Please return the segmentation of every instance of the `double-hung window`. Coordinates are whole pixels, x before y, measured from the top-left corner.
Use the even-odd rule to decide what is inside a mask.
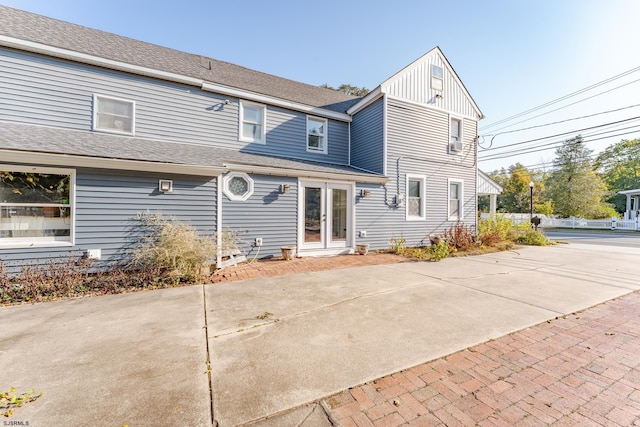
[[[0,247],[43,246],[69,245],[73,243],[73,208],[75,171],[70,169],[44,168],[7,165],[0,165]]]
[[[449,179],[448,182],[448,216],[449,220],[456,220],[463,219],[463,180]]]
[[[424,220],[426,216],[425,213],[425,184],[426,180],[424,176],[412,175],[407,175],[406,184],[406,216],[407,220]]]
[[[266,114],[266,107],[265,105],[253,103],[245,101],[240,101],[240,141],[262,143],[266,143],[266,134],[265,130]]]
[[[326,154],[327,152],[327,143],[328,137],[327,132],[328,124],[328,120],[322,118],[307,116],[307,151],[318,152]]]
[[[117,133],[128,134],[133,135],[135,126],[135,103],[132,101],[108,97],[100,95],[94,95],[93,126],[93,130]]]

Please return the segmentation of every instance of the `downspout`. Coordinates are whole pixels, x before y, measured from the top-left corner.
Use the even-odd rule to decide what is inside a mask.
[[[216,244],[217,248],[216,259],[216,265],[220,266],[222,262],[222,178],[223,180],[222,174],[217,176],[217,180],[216,191],[217,191],[216,204],[217,213],[216,218]]]
[[[348,125],[348,165],[351,166],[351,122],[349,122]]]

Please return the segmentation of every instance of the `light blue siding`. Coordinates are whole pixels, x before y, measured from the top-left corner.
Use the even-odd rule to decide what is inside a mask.
[[[404,238],[407,246],[429,245],[429,234],[442,232],[456,224],[456,220],[448,220],[448,179],[463,180],[464,192],[464,224],[471,226],[476,226],[476,171],[474,138],[477,122],[464,119],[465,152],[461,155],[448,154],[448,125],[449,117],[447,113],[396,100],[388,100],[387,112],[387,171],[390,181],[384,186],[358,185],[358,189],[370,188],[371,197],[358,200],[356,207],[357,236],[360,230],[367,230],[367,238],[357,238],[357,242],[370,243],[373,249],[389,248],[391,238]],[[426,179],[425,200],[426,216],[424,220],[406,221],[406,207],[396,208],[395,197],[399,194],[406,198],[406,174],[422,176]]]
[[[222,229],[239,232],[243,243],[241,247],[242,252],[249,257],[258,257],[281,256],[281,246],[296,246],[297,238],[297,207],[298,187],[296,178],[259,175],[249,175],[254,181],[254,193],[245,201],[233,201],[223,194],[222,199]],[[280,194],[279,189],[281,184],[290,184],[290,193]],[[259,250],[255,245],[255,238],[263,238],[263,245]]]
[[[0,260],[14,267],[22,263],[43,262],[71,255],[80,256],[87,248],[98,248],[102,250],[102,262],[116,262],[126,255],[126,251],[135,237],[136,214],[142,212],[161,213],[165,216],[174,216],[179,220],[194,226],[202,235],[214,235],[216,225],[216,179],[212,178],[99,170],[76,169],[75,245],[70,247],[48,247],[40,248],[0,249]],[[173,193],[161,193],[157,191],[159,179],[173,179]]]
[[[350,160],[352,165],[359,168],[370,171],[380,173],[384,173],[384,99],[381,98],[355,115],[351,124],[351,153]]]
[[[13,50],[0,48],[0,120],[27,123],[86,131],[92,131],[93,94],[98,94],[136,102],[135,137],[206,145],[250,152],[339,164],[348,164],[348,123],[328,120],[328,154],[306,152],[306,114],[276,107],[267,107],[267,144],[239,142],[239,99],[206,92],[194,87],[129,74]]]
[[[307,115],[280,108],[268,106],[267,113],[266,144],[249,144],[240,150],[246,152],[301,159],[337,164],[348,164],[348,152],[349,124],[333,120],[328,121],[327,154],[312,152],[307,152]]]

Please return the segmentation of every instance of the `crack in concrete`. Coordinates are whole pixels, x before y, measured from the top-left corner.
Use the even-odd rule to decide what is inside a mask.
[[[214,412],[213,389],[212,378],[211,371],[212,373],[210,351],[209,344],[208,323],[207,314],[206,293],[206,289],[204,283],[202,287],[204,319],[205,338],[206,356],[206,372],[208,377],[210,408],[211,422],[212,426],[217,426],[217,422],[215,419]]]

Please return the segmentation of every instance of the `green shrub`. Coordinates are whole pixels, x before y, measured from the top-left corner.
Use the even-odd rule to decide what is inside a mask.
[[[459,221],[455,225],[451,227],[443,233],[443,237],[449,245],[450,250],[461,251],[467,251],[475,245],[475,232],[472,227],[467,226]]]
[[[450,253],[449,244],[445,241],[440,241],[439,243],[429,246],[428,250],[431,257],[430,260],[435,261],[439,261],[448,257]]]
[[[199,235],[194,227],[180,222],[174,217],[165,218],[159,213],[154,214],[138,214],[137,218],[140,222],[142,236],[136,247],[131,252],[131,265],[135,268],[145,268],[154,267],[162,269],[177,280],[195,281],[204,274],[209,272],[203,270],[203,266],[212,261],[216,255],[216,246],[212,238]]]
[[[535,230],[529,230],[526,231],[523,235],[519,236],[517,242],[521,244],[539,246],[544,246],[548,245],[548,241],[546,237],[542,232]]]
[[[478,224],[478,236],[481,243],[487,246],[494,246],[502,242],[516,242],[521,234],[531,228],[529,223],[516,224],[511,220],[501,215],[496,215],[491,217],[480,220]]]

